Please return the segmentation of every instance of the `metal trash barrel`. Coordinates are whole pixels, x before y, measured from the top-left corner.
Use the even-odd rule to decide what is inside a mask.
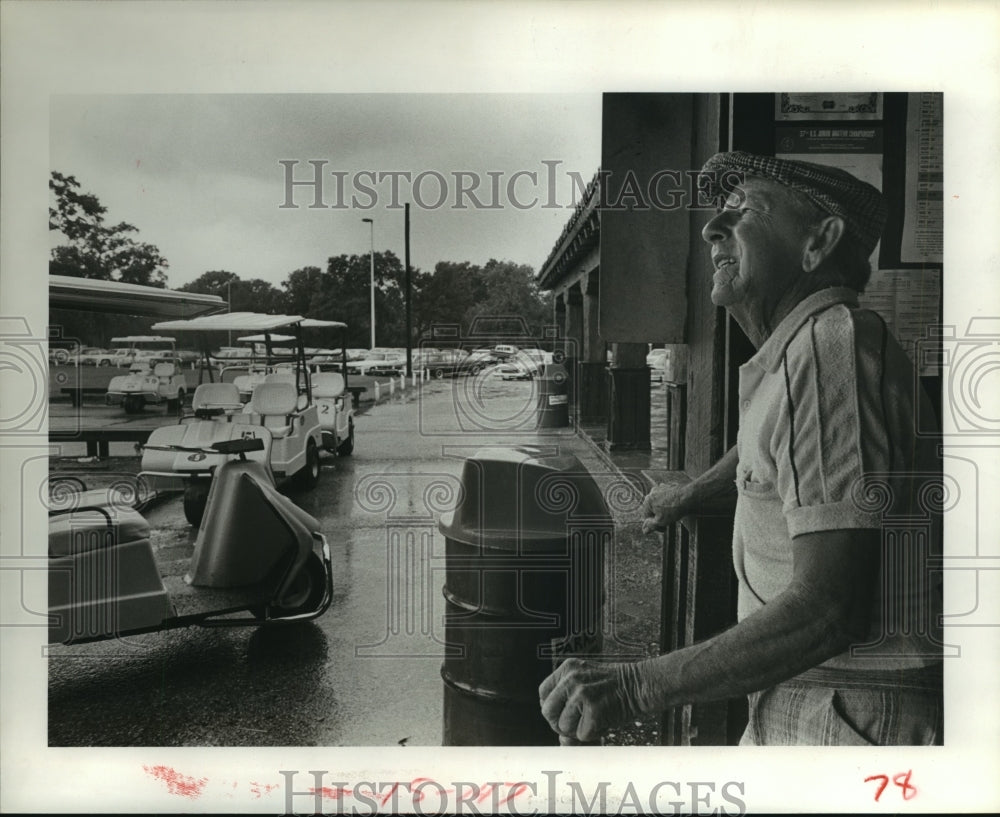
[[[604,552],[613,540],[613,522],[598,485],[575,456],[545,457],[536,448],[483,449],[465,461],[462,478],[463,497],[458,507],[439,521],[446,542],[445,625],[446,656],[441,671],[444,684],[443,745],[558,745],[558,738],[539,712],[538,686],[566,656],[600,653],[602,643]]]
[[[569,374],[563,363],[552,363],[543,365],[539,380],[537,428],[560,428],[569,426],[569,407],[568,386]]]

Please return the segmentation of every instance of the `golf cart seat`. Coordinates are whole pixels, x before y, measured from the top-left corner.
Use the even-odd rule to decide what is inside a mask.
[[[293,387],[297,387],[297,381],[295,372],[286,371],[268,373],[263,381],[267,383],[290,383]],[[305,394],[300,394],[298,398],[297,407],[300,410],[305,408],[308,402]]]
[[[239,390],[235,383],[203,383],[196,388],[192,400],[192,409],[195,416],[201,419],[227,414],[242,409],[243,405],[240,399]]]
[[[141,541],[150,537],[150,525],[136,510],[126,507],[95,503],[89,506],[82,506],[64,511],[50,512],[48,554],[52,558],[66,557],[94,549]]]
[[[48,543],[48,571],[49,641],[53,643],[106,637],[120,631],[123,627],[134,628],[158,627],[172,612],[172,606],[155,561],[150,541],[150,525],[138,512],[128,508],[103,506],[78,509],[50,515]]]
[[[293,428],[294,416],[298,402],[298,396],[294,384],[285,382],[263,382],[254,389],[250,402],[244,411],[251,417],[251,422],[268,428],[273,438],[282,438],[288,435]]]
[[[313,375],[312,385],[314,397],[323,398],[335,398],[339,397],[344,393],[345,383],[343,375],[339,373],[327,372]]]
[[[155,365],[153,369],[153,375],[158,378],[161,382],[169,382],[170,379],[176,375],[176,365],[172,362],[160,362]]]

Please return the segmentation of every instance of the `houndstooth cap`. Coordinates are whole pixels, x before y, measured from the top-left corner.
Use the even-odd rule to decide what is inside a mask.
[[[732,176],[728,178],[728,190],[723,181],[728,173],[769,179],[803,193],[823,211],[844,219],[846,233],[854,238],[868,255],[872,252],[880,239],[886,218],[886,207],[882,194],[873,186],[838,168],[808,162],[788,160],[735,151],[716,154],[705,163],[698,185],[711,197],[724,196],[733,189]]]

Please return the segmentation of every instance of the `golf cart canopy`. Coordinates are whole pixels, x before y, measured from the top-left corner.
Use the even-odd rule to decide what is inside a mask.
[[[165,321],[154,324],[152,328],[158,331],[229,331],[270,332],[283,328],[291,328],[305,320],[301,316],[273,315],[250,312],[233,312],[224,314],[208,315],[187,320]]]
[[[240,342],[253,343],[266,343],[269,338],[272,343],[278,343],[294,341],[295,337],[290,335],[274,334],[257,334],[240,337],[236,340]]]
[[[346,329],[348,324],[342,322],[307,318],[302,320],[301,325],[304,328],[331,328]]]
[[[187,318],[225,311],[228,305],[220,296],[184,292],[154,287],[70,276],[49,275],[49,304],[50,308],[82,310],[107,313],[169,318]]]

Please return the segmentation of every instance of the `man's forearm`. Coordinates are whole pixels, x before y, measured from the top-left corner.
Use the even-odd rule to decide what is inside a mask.
[[[735,483],[738,459],[737,449],[734,445],[711,467],[685,487],[683,504],[686,514],[704,512],[732,507],[736,498]]]
[[[812,598],[804,591],[793,586],[756,613],[720,635],[699,644],[631,665],[632,687],[636,692],[638,710],[647,713],[655,713],[678,705],[737,697],[784,681],[844,651],[853,642],[844,625],[844,617],[834,609]]]

